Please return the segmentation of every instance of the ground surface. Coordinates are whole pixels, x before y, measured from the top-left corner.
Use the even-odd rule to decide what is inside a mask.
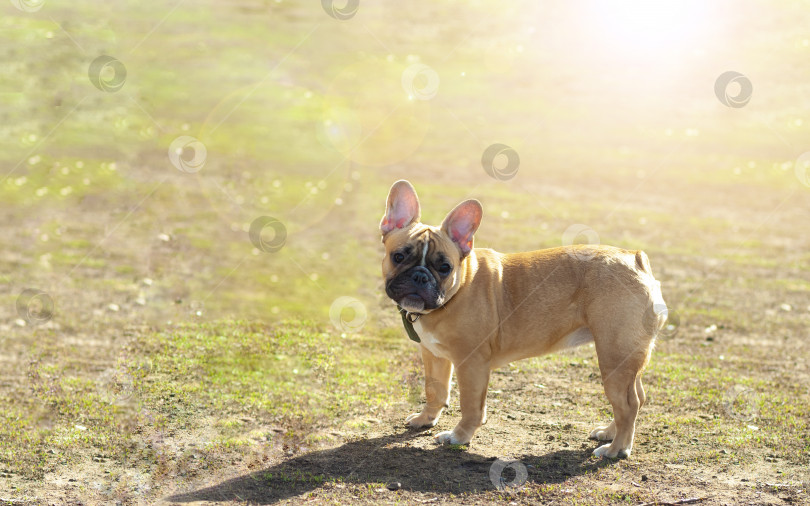
[[[618,19],[585,4],[562,8],[519,2],[507,8],[482,2],[379,6],[362,2],[356,16],[340,21],[316,4],[281,2],[47,3],[39,10],[3,6],[0,21],[0,221],[0,504],[278,503],[283,502],[446,504],[462,503],[625,504],[698,498],[705,504],[810,504],[810,235],[810,179],[803,163],[810,148],[807,94],[810,89],[808,14],[801,4],[717,4],[677,45],[615,44],[622,37],[596,31],[600,18],[621,27]],[[591,458],[590,429],[611,419],[592,346],[519,362],[494,373],[488,396],[489,420],[468,447],[438,447],[430,435],[452,427],[459,418],[457,395],[436,428],[422,432],[406,431],[401,423],[423,400],[420,356],[382,293],[378,223],[388,186],[398,178],[410,178],[421,196],[425,221],[436,224],[461,198],[480,198],[486,211],[475,245],[513,251],[559,246],[575,224],[592,230],[573,239],[646,250],[671,312],[644,378],[650,401],[641,411],[632,459],[614,462]],[[728,107],[714,94],[715,79],[726,70],[742,71],[753,84],[753,95],[745,107]],[[521,157],[512,179],[482,169],[482,152],[493,143],[509,144]],[[91,61],[112,54],[127,70],[121,89],[103,91],[124,75],[109,69],[93,78]],[[260,233],[251,235],[251,226],[263,215],[279,221],[285,231]],[[206,149],[202,168],[196,143],[168,153],[184,134],[199,139]],[[428,64],[438,75],[402,80],[417,63]],[[516,460],[500,477],[521,485],[500,491],[497,469]]]

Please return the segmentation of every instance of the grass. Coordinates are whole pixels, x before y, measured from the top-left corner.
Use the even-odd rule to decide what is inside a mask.
[[[390,359],[376,352],[380,345],[396,350],[400,362],[405,361],[405,345],[359,335],[323,331],[310,324],[292,323],[273,328],[247,322],[221,321],[212,323],[186,324],[159,333],[140,335],[129,344],[106,383],[98,384],[92,372],[81,369],[84,364],[61,361],[56,354],[66,351],[46,339],[32,352],[38,358],[29,364],[28,375],[33,394],[18,409],[4,414],[2,440],[18,442],[4,450],[3,461],[17,474],[37,479],[60,465],[72,464],[84,454],[101,452],[117,459],[131,446],[135,432],[195,427],[198,417],[204,413],[221,420],[213,426],[221,432],[220,447],[233,452],[248,444],[237,429],[245,425],[239,417],[257,416],[285,427],[284,435],[299,443],[318,440],[312,431],[330,426],[329,421],[359,412],[372,413],[387,405],[392,391],[402,393],[404,386]],[[46,424],[50,427],[33,431],[29,429]],[[47,419],[37,417],[46,415],[36,407],[47,409]],[[357,382],[362,381],[363,389],[356,390]],[[66,350],[71,356],[77,351]]]

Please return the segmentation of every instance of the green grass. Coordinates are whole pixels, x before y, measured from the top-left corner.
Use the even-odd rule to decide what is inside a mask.
[[[57,362],[52,342],[39,347],[39,360],[28,365],[33,394],[16,410],[4,413],[0,439],[15,442],[2,452],[2,463],[15,473],[36,479],[59,465],[74,463],[88,453],[103,453],[121,459],[141,431],[198,426],[200,417],[218,417],[217,430],[222,432],[217,445],[232,452],[249,443],[239,434],[240,416],[256,417],[286,426],[286,436],[300,440],[311,438],[315,429],[332,426],[331,420],[344,419],[357,413],[378,411],[389,405],[392,394],[403,399],[406,386],[398,370],[408,358],[407,345],[390,335],[385,339],[321,329],[308,323],[284,323],[274,328],[247,322],[223,321],[211,323],[185,324],[165,331],[140,335],[131,343],[126,358],[120,361],[110,382],[100,385],[76,364]],[[36,415],[45,416],[36,406],[47,408],[48,424]],[[395,357],[379,355],[378,349],[389,349]],[[126,427],[135,428],[136,433],[121,430]]]

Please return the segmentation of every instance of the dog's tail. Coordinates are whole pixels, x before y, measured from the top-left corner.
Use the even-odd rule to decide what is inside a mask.
[[[654,278],[648,256],[642,250],[637,250],[635,256],[636,268],[643,274],[643,278],[647,279],[649,294],[651,299],[652,321],[653,333],[656,334],[663,328],[667,320],[669,311],[662,295],[660,282]]]
[[[652,275],[652,271],[648,257],[644,251],[638,250],[635,255],[635,259],[637,268],[642,271],[648,274]]]

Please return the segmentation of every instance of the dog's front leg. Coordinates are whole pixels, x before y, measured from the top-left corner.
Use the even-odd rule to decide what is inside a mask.
[[[453,444],[468,444],[474,433],[486,420],[486,396],[490,375],[489,363],[472,357],[457,367],[457,378],[459,390],[462,418],[453,430],[439,433],[435,437],[438,442]]]
[[[412,428],[433,427],[437,422],[443,410],[449,401],[450,383],[453,367],[450,360],[437,357],[430,352],[425,346],[421,346],[422,355],[425,372],[425,381],[426,403],[420,413],[411,414],[406,419],[406,424]]]

